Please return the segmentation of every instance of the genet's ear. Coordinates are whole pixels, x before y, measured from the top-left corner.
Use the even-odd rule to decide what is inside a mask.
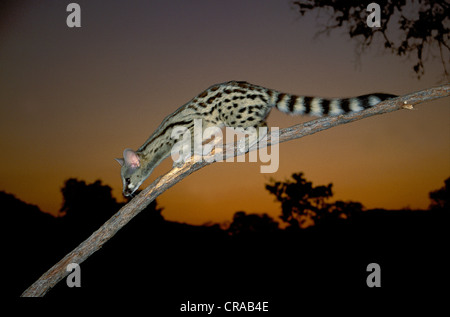
[[[130,166],[128,167],[136,168],[140,166],[140,159],[137,153],[131,149],[125,149],[123,154],[124,160],[125,165]]]
[[[121,166],[125,165],[124,164],[124,159],[122,158],[115,158],[115,159],[120,165]]]

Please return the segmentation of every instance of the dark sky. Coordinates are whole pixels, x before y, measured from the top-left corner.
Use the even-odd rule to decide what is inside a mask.
[[[419,82],[412,70],[412,61],[395,57],[385,52],[381,41],[358,58],[354,44],[342,30],[336,30],[328,36],[315,37],[324,16],[314,13],[301,18],[288,1],[202,0],[184,1],[80,1],[82,28],[68,29],[66,7],[71,1],[40,1],[17,1],[14,6],[4,6],[0,31],[0,125],[2,154],[0,158],[0,189],[15,194],[18,198],[40,206],[43,210],[56,214],[61,205],[60,189],[67,178],[74,177],[91,182],[98,179],[113,187],[115,197],[121,197],[119,166],[113,159],[121,156],[124,148],[138,148],[166,116],[211,85],[231,80],[242,80],[290,93],[329,97],[352,96],[373,92],[404,94],[437,85],[442,71],[439,59],[428,54],[425,75]],[[279,207],[264,188],[270,177],[282,180],[301,170],[315,185],[333,183],[336,199],[361,201],[367,208],[427,208],[429,190],[440,188],[450,173],[450,111],[447,98],[418,106],[416,111],[400,111],[342,126],[299,140],[280,145],[280,169],[274,174],[259,173],[260,163],[216,163],[190,176],[158,198],[166,219],[197,224],[230,220],[235,211],[266,212],[275,218],[279,214]],[[274,110],[269,120],[269,126],[287,127],[311,118],[289,117]],[[171,168],[169,158],[149,176],[151,181]]]

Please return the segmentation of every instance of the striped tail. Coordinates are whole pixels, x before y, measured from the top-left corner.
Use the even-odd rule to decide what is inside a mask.
[[[390,94],[377,93],[364,95],[356,97],[342,99],[340,98],[324,98],[316,97],[298,96],[276,92],[272,98],[274,108],[275,107],[279,110],[286,113],[296,115],[330,116],[335,116],[343,114],[358,112],[371,107],[387,99],[398,97]]]

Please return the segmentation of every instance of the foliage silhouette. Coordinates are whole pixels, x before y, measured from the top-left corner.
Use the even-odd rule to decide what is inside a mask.
[[[57,219],[50,215],[42,212],[37,206],[28,204],[18,199],[14,195],[3,192],[0,192],[1,225],[0,238],[2,242],[2,251],[1,272],[3,272],[2,279],[2,288],[7,291],[7,295],[19,296],[22,291],[31,281],[37,277],[36,272],[46,270],[51,262],[55,260],[52,256],[54,243],[53,239],[57,233]]]
[[[298,298],[308,299],[308,294],[316,294],[324,289],[334,289],[345,295],[344,289],[365,291],[366,267],[368,263],[379,263],[383,271],[382,285],[386,289],[419,291],[422,287],[433,287],[445,268],[445,248],[449,213],[407,210],[396,211],[376,210],[361,212],[348,212],[363,209],[359,203],[327,202],[332,196],[332,186],[315,186],[304,178],[303,173],[296,173],[291,181],[275,183],[274,188],[285,199],[291,199],[291,205],[313,208],[322,216],[313,218],[319,225],[303,230],[280,230],[276,222],[268,216],[237,212],[228,230],[223,230],[218,226],[194,226],[165,220],[156,204],[138,215],[94,255],[81,264],[82,276],[82,287],[78,289],[67,287],[63,280],[47,296],[51,298],[80,298],[110,299],[119,296],[150,304],[153,310],[160,306],[165,312],[178,311],[180,303],[189,299],[224,301],[232,294],[234,299],[265,300],[280,304],[287,310],[298,309]],[[111,197],[110,188],[99,181],[91,184],[73,179],[65,183],[63,192],[65,214],[58,218],[42,213],[39,208],[20,201],[11,195],[0,192],[3,218],[8,225],[1,231],[3,241],[8,241],[3,249],[8,256],[2,262],[3,280],[2,285],[10,295],[16,297],[51,265],[84,239],[79,232],[84,223],[91,223],[97,215],[105,215],[121,205]],[[82,211],[81,201],[88,204],[97,199],[104,202],[105,210],[101,203]],[[305,193],[297,193],[298,188],[310,190]],[[295,201],[295,196],[301,197],[304,201]],[[348,219],[342,219],[342,215],[348,215]]]
[[[96,224],[102,221],[106,221],[122,204],[117,203],[116,199],[112,197],[111,191],[112,191],[111,187],[102,184],[100,180],[98,180],[91,184],[86,184],[86,182],[71,178],[66,181],[61,191],[63,198],[63,204],[60,210],[61,214],[65,216],[64,219],[73,222],[83,222],[87,219]]]
[[[99,179],[93,183],[88,184],[84,181],[71,178],[66,181],[61,191],[63,198],[63,204],[60,210],[62,217],[60,217],[61,227],[65,227],[66,235],[66,243],[73,247],[77,246],[81,241],[90,235],[126,203],[118,203],[112,195],[112,190],[110,186],[104,185]],[[157,223],[164,220],[161,214],[162,209],[157,207],[157,202],[153,201],[143,212],[145,220]]]
[[[325,186],[313,186],[312,182],[307,181],[302,173],[295,173],[291,176],[293,181],[289,180],[282,182],[272,180],[266,187],[269,192],[274,195],[281,204],[282,214],[280,217],[283,221],[289,224],[291,228],[303,228],[314,225],[329,223],[334,223],[342,219],[346,219],[356,212],[361,212],[363,208],[362,204],[357,202],[349,202],[337,201],[333,203],[326,202],[333,196],[331,183]]]
[[[445,81],[448,81],[449,75],[447,68],[450,49],[449,39],[450,31],[450,21],[448,13],[450,9],[450,2],[443,0],[418,0],[415,4],[410,1],[381,0],[376,2],[381,7],[381,16],[380,27],[368,27],[366,21],[369,14],[366,10],[368,5],[375,1],[319,0],[302,0],[293,2],[302,16],[307,12],[317,10],[328,13],[332,12],[329,20],[330,24],[321,33],[340,28],[346,28],[351,38],[363,39],[359,42],[360,52],[372,45],[377,34],[384,38],[384,47],[399,56],[415,57],[413,69],[419,79],[425,73],[424,62],[430,52],[440,56]]]
[[[431,202],[429,209],[434,210],[440,210],[448,212],[450,211],[450,177],[444,181],[445,185],[440,189],[433,191],[430,192],[429,195]]]
[[[68,252],[69,252],[95,230],[116,211],[123,205],[115,200],[111,194],[111,188],[96,181],[91,184],[71,178],[67,180],[61,190],[64,199],[60,217],[55,218],[49,214],[43,212],[36,206],[28,204],[7,193],[0,192],[0,203],[2,214],[2,223],[7,224],[0,232],[0,238],[4,241],[11,241],[4,246],[5,253],[14,255],[11,260],[2,262],[2,271],[12,273],[4,276],[4,282],[8,287],[11,295],[19,296],[28,285],[47,269]],[[156,200],[142,212],[141,220],[145,223],[152,223],[154,227],[164,221],[161,215],[162,209],[157,207]],[[148,228],[139,228],[143,233]]]
[[[274,221],[271,217],[266,214],[258,215],[260,214],[251,214],[247,215],[244,211],[237,211],[233,217],[233,221],[230,225],[227,231],[232,236],[241,235],[239,236],[247,235],[245,236],[251,235],[256,233],[261,234],[269,234],[273,233],[278,230],[278,223]]]

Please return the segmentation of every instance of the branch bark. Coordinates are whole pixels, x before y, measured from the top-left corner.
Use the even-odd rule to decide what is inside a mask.
[[[195,163],[191,160],[181,167],[173,169],[157,179],[124,206],[87,239],[52,267],[27,289],[23,292],[22,297],[39,297],[43,296],[69,273],[65,270],[70,263],[81,263],[98,250],[134,217],[160,195],[168,189],[192,173],[212,163],[204,160]],[[420,91],[383,102],[369,109],[353,114],[322,118],[279,130],[279,140],[271,140],[269,133],[267,139],[267,146],[303,137],[340,125],[352,122],[373,116],[403,109],[412,109],[414,105],[444,97],[450,96],[450,84],[444,85]],[[231,144],[223,150],[229,157],[238,155],[235,145]]]

